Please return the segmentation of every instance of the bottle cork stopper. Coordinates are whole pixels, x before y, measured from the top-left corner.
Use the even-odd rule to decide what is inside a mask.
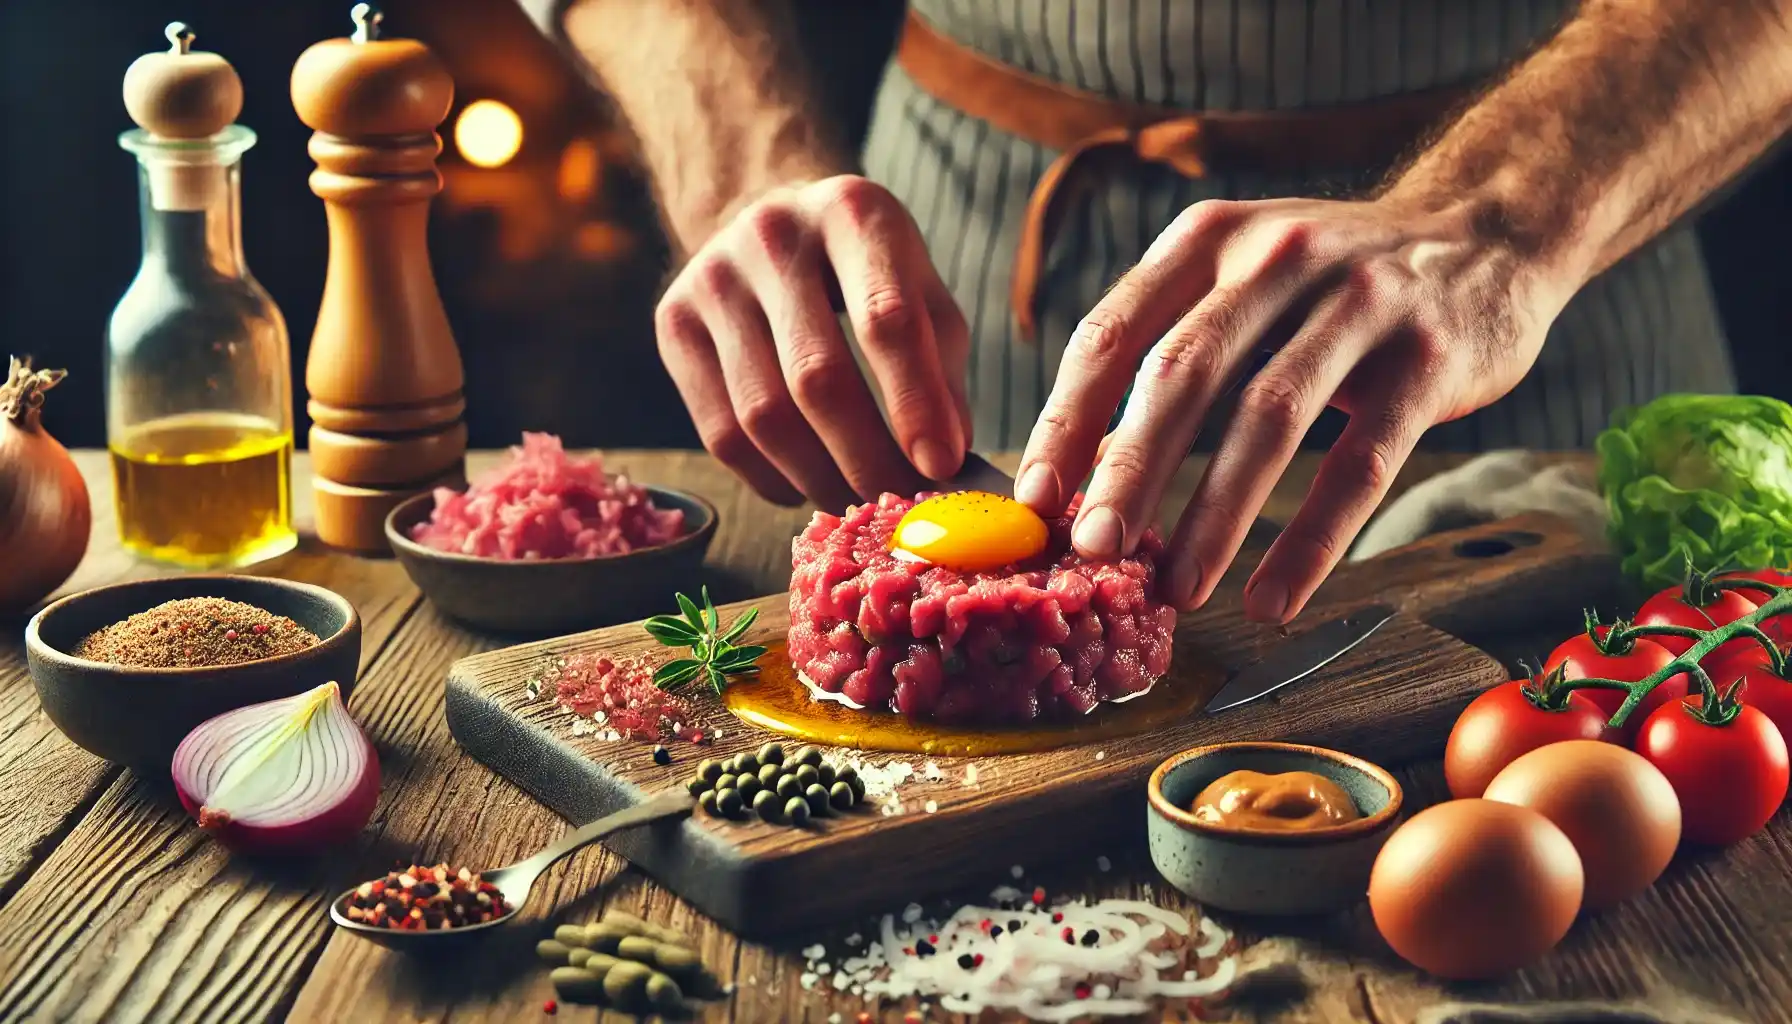
[[[128,113],[148,137],[137,151],[148,170],[151,206],[158,211],[200,211],[221,200],[227,191],[228,153],[232,158],[244,148],[237,144],[204,146],[208,140],[219,141],[219,135],[232,127],[243,106],[243,84],[232,66],[216,53],[192,50],[195,35],[184,22],[168,23],[164,33],[171,48],[142,55],[128,67],[123,83],[123,98]],[[241,136],[246,129],[232,129]]]
[[[123,84],[123,100],[131,119],[153,136],[163,139],[204,139],[213,136],[235,121],[243,106],[243,84],[231,65],[216,53],[191,50],[195,35],[185,23],[171,22],[164,31],[171,48],[142,55],[128,67]]]
[[[453,81],[446,67],[432,51],[416,40],[381,38],[381,13],[369,3],[357,3],[350,13],[356,27],[351,37],[323,40],[304,51],[294,65],[291,80],[292,99],[299,119],[314,130],[341,137],[410,136],[431,133],[445,119],[453,99]]]

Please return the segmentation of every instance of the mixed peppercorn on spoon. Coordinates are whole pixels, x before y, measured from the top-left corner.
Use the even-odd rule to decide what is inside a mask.
[[[552,865],[578,849],[618,831],[690,813],[696,802],[691,794],[681,789],[661,793],[635,806],[611,814],[576,829],[528,859],[474,876],[424,881],[433,896],[438,890],[462,888],[479,904],[497,911],[483,920],[429,927],[396,927],[390,916],[380,912],[385,923],[371,923],[372,913],[362,913],[356,903],[364,901],[363,885],[349,890],[331,902],[330,917],[337,926],[390,948],[411,950],[440,949],[444,943],[481,933],[511,921],[527,902],[534,882]],[[365,885],[384,885],[383,881]]]

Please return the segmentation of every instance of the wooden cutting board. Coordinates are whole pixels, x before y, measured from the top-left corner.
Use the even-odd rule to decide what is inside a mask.
[[[1035,865],[1142,832],[1145,778],[1164,758],[1187,747],[1224,740],[1287,740],[1327,745],[1391,765],[1441,750],[1453,716],[1479,691],[1508,677],[1497,661],[1444,630],[1499,632],[1551,620],[1573,622],[1576,608],[1603,600],[1615,575],[1611,561],[1559,519],[1538,514],[1441,535],[1336,572],[1287,632],[1244,620],[1239,591],[1257,557],[1246,554],[1207,606],[1179,619],[1173,668],[1159,686],[1193,685],[1215,690],[1228,673],[1256,661],[1283,639],[1370,602],[1391,602],[1400,612],[1357,648],[1276,697],[1212,716],[1197,713],[1179,724],[1150,734],[1043,752],[976,758],[975,785],[966,784],[968,759],[906,754],[866,755],[877,762],[906,760],[917,776],[897,792],[905,811],[888,817],[863,807],[802,830],[702,816],[624,833],[610,846],[730,930],[751,937],[779,934],[895,907],[1005,872],[1011,864]],[[706,728],[721,727],[721,737],[701,751],[679,743],[672,766],[654,765],[648,744],[573,735],[571,714],[528,691],[549,658],[582,651],[624,655],[659,649],[636,623],[513,647],[463,659],[449,673],[446,701],[449,728],[464,749],[575,823],[585,823],[689,777],[700,757],[725,757],[777,737],[739,724],[713,697],[702,696]],[[750,642],[777,642],[788,627],[787,597],[781,594],[727,606],[724,622],[751,606],[762,610]],[[938,780],[923,779],[928,761],[938,764]]]

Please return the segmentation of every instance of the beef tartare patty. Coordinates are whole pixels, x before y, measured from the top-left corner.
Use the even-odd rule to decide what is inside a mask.
[[[811,683],[868,709],[891,709],[912,718],[958,723],[1009,724],[1076,717],[1104,701],[1124,700],[1149,688],[1170,666],[1175,611],[1154,599],[1154,560],[1162,545],[1149,533],[1135,555],[1115,562],[1086,561],[1070,547],[1070,517],[1050,521],[1046,548],[1036,559],[992,571],[964,572],[901,557],[889,548],[896,526],[917,501],[885,493],[876,503],[852,506],[843,517],[819,512],[794,540],[788,652],[795,667]]]

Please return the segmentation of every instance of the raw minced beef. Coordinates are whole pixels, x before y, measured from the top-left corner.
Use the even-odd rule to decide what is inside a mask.
[[[889,549],[897,523],[917,501],[886,493],[877,502],[851,507],[843,517],[819,512],[793,542],[789,652],[794,665],[812,684],[869,709],[891,709],[912,718],[999,725],[1076,717],[1104,702],[1125,699],[1150,687],[1170,667],[1175,611],[1154,598],[1154,559],[1161,553],[1161,541],[1148,533],[1136,555],[1110,563],[1085,560],[1069,546],[1070,514],[1050,522],[1046,551],[1030,562],[991,571],[963,573],[935,565],[896,558]]]
[[[645,741],[674,736],[693,743],[704,743],[705,734],[694,726],[695,710],[685,698],[656,687],[653,680],[654,665],[643,657],[612,658],[595,654],[576,654],[554,664],[542,681],[542,689],[550,691],[556,703],[577,715],[607,725],[628,738]]]
[[[465,493],[438,487],[431,519],[412,528],[412,539],[429,547],[451,553],[511,560],[533,560],[625,554],[635,549],[667,543],[684,533],[684,511],[656,508],[646,490],[622,475],[606,476],[600,455],[578,458],[567,456],[560,439],[552,434],[524,432],[521,446],[512,447],[505,462],[473,483]]]

